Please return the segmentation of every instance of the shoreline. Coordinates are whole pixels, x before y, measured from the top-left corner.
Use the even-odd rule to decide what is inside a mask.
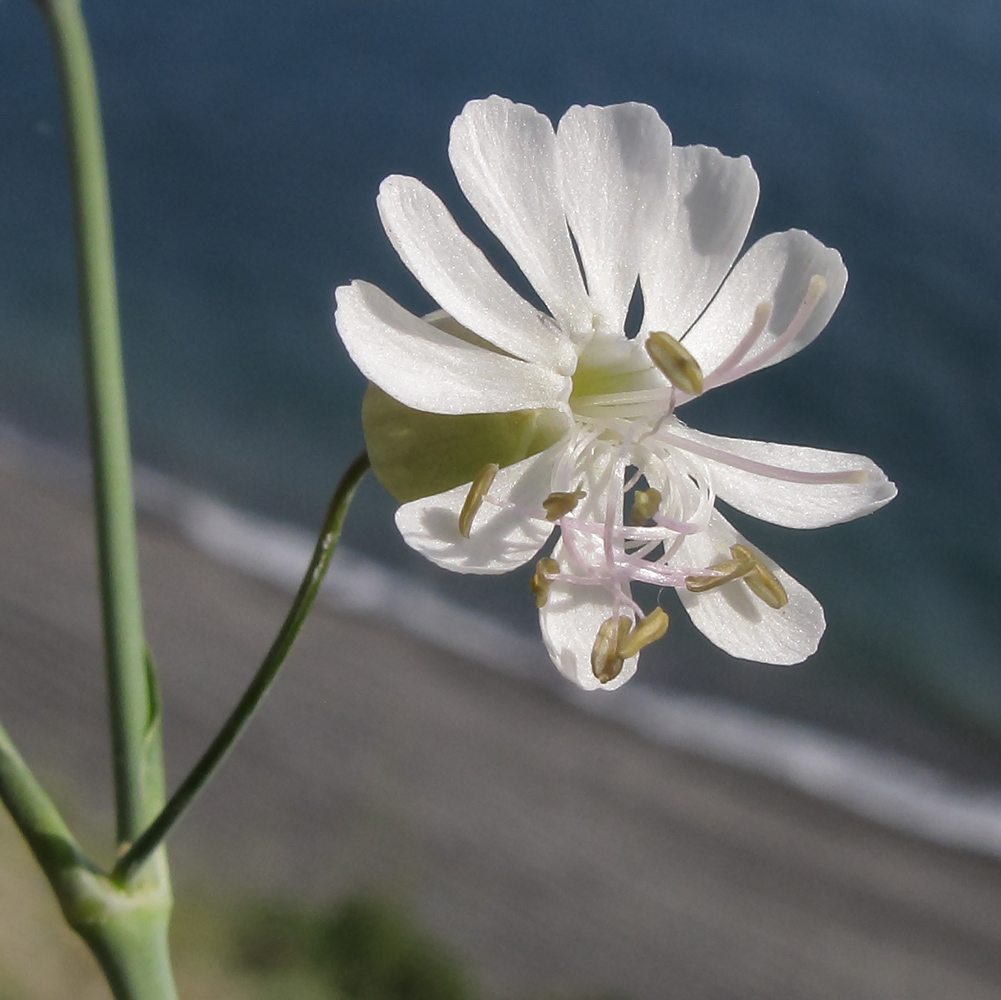
[[[314,908],[360,891],[400,901],[471,968],[489,998],[615,995],[637,1000],[795,997],[799,1000],[993,1000],[1001,991],[1001,864],[996,857],[944,847],[872,822],[777,779],[713,759],[695,744],[711,731],[720,757],[719,716],[709,725],[691,703],[674,703],[693,747],[657,742],[631,718],[615,717],[626,698],[568,699],[549,665],[542,682],[487,669],[384,620],[335,609],[326,599],[315,606],[277,683],[238,746],[169,842],[178,892],[294,900]],[[110,830],[109,775],[91,514],[84,478],[63,463],[39,473],[37,449],[14,464],[10,448],[0,448],[0,716],[28,760],[91,830]],[[287,589],[232,568],[193,546],[170,518],[166,501],[153,511],[147,482],[139,532],[147,628],[160,672],[169,785],[175,786],[231,708],[288,608]],[[670,732],[656,699],[633,683],[651,733]],[[219,543],[220,508],[201,498],[197,519]],[[256,558],[289,552],[294,533],[251,549]],[[97,861],[107,862],[108,843],[93,848]],[[739,727],[730,726],[731,746],[741,746]],[[359,573],[349,593],[359,601]]]
[[[974,783],[891,750],[715,697],[661,691],[638,679],[618,691],[587,694],[566,683],[553,668],[541,642],[479,612],[461,606],[355,551],[339,549],[317,600],[326,607],[394,627],[488,669],[539,686],[587,714],[616,722],[654,743],[774,780],[892,829],[950,847],[1001,857],[1001,785]],[[304,529],[241,511],[144,466],[135,468],[136,501],[140,514],[161,520],[194,547],[227,566],[290,594],[296,590],[316,539]],[[49,480],[85,490],[88,470],[83,458],[58,445],[37,440],[0,421],[0,471],[21,468]]]

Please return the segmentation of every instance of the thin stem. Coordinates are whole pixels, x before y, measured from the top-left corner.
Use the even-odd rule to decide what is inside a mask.
[[[118,843],[133,842],[158,808],[157,777],[148,765],[148,731],[152,710],[146,663],[132,489],[128,423],[121,352],[107,171],[96,81],[89,42],[78,0],[38,0],[53,39],[65,110],[67,147],[73,192],[81,323],[83,332],[105,650],[117,819]]]
[[[35,856],[40,866],[54,884],[60,872],[68,866],[84,863],[84,855],[55,805],[22,758],[4,728],[0,725],[0,798]]]
[[[291,607],[273,643],[246,691],[206,751],[149,827],[120,859],[112,873],[112,880],[124,883],[166,837],[222,762],[254,714],[277,675],[315,600],[338,542],[346,514],[355,493],[370,464],[367,454],[362,452],[354,461],[343,476],[333,496],[310,562]]]

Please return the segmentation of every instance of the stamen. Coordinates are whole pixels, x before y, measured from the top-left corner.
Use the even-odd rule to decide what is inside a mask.
[[[736,347],[726,359],[714,370],[706,381],[710,386],[735,367],[742,361],[761,335],[770,319],[773,307],[771,302],[765,301],[757,305],[750,327]]]
[[[541,503],[546,512],[546,520],[554,522],[574,510],[580,501],[588,495],[582,489],[571,492],[553,492]]]
[[[473,521],[489,490],[499,469],[499,465],[495,463],[489,463],[483,467],[473,480],[471,484],[458,519],[459,532],[464,538],[469,538]]]
[[[662,494],[656,489],[652,487],[646,490],[636,490],[634,496],[629,518],[630,526],[642,526],[658,512],[662,499]]]
[[[749,361],[740,363],[727,359],[721,369],[714,370],[707,379],[707,387],[713,388],[734,380],[763,367],[801,333],[827,289],[828,283],[824,275],[814,274],[809,281],[807,292],[798,310],[783,333],[776,337],[772,342]]]
[[[647,352],[653,362],[672,384],[690,396],[699,396],[703,391],[703,375],[700,365],[687,349],[675,338],[665,332],[655,331],[649,334],[644,345]]]
[[[788,603],[788,596],[783,586],[768,567],[761,560],[757,555],[742,545],[736,545],[731,548],[731,553],[736,559],[749,558],[753,561],[753,569],[743,577],[744,582],[752,592],[771,608],[780,609]]]
[[[650,614],[643,618],[619,644],[617,654],[624,661],[638,654],[642,649],[663,637],[667,630],[669,623],[669,616],[660,607],[656,607]]]
[[[660,433],[658,439],[662,444],[671,445],[700,456],[757,475],[781,481],[810,485],[861,485],[868,481],[868,473],[861,469],[822,471],[799,470],[754,460],[714,446],[667,431]]]
[[[595,677],[603,684],[615,679],[621,672],[625,659],[617,652],[629,633],[631,625],[630,619],[625,615],[610,617],[604,621],[598,630],[591,654],[591,666]]]
[[[703,593],[721,586],[734,580],[744,577],[756,568],[756,560],[752,553],[743,546],[734,546],[731,550],[732,559],[709,566],[709,572],[703,575],[695,575],[687,577],[685,583],[687,590],[693,593]]]
[[[537,607],[541,609],[547,602],[551,585],[560,572],[559,562],[550,557],[544,557],[537,562],[534,574],[530,582],[530,588],[536,602]]]
[[[686,589],[694,593],[703,593],[740,578],[756,596],[773,609],[780,609],[788,603],[788,596],[783,586],[758,555],[744,545],[739,544],[731,547],[732,559],[710,566],[708,574],[690,576],[685,580]]]

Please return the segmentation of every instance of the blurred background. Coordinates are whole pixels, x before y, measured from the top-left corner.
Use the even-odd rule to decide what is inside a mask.
[[[685,419],[713,432],[869,454],[899,486],[900,497],[871,519],[801,534],[734,518],[746,534],[816,593],[830,625],[818,656],[792,671],[729,660],[674,615],[670,637],[643,655],[643,678],[665,690],[720,698],[886,747],[980,781],[1001,782],[1001,533],[991,513],[1001,488],[1001,182],[1001,6],[991,0],[874,0],[675,3],[670,0],[343,0],[176,0],[92,0],[86,7],[101,87],[110,164],[133,441],[139,462],[241,508],[309,528],[317,524],[340,472],[362,445],[358,410],[364,385],[332,331],[332,289],[358,276],[375,282],[417,313],[433,307],[396,257],[379,225],[373,201],[381,178],[395,172],[416,175],[440,194],[469,233],[495,252],[452,178],[446,154],[449,123],[468,99],[496,93],[534,105],[556,121],[570,104],[642,101],[657,107],[679,144],[702,143],[753,160],[762,190],[751,238],[795,226],[840,250],[851,276],[844,301],[821,338],[793,359],[692,405]],[[0,421],[79,449],[85,445],[68,198],[57,91],[41,18],[27,0],[7,0],[0,16]],[[346,544],[448,598],[472,605],[533,636],[537,627],[526,574],[470,584],[423,562],[398,541],[389,498],[370,482],[348,521]]]
[[[941,4],[916,0],[681,4],[668,2],[378,2],[186,0],[170,5],[106,0],[87,7],[100,78],[110,159],[134,443],[140,461],[252,510],[314,526],[341,469],[361,445],[358,411],[363,384],[332,331],[332,290],[357,276],[375,282],[417,312],[431,306],[383,237],[373,203],[379,181],[392,171],[417,175],[442,195],[474,237],[482,233],[451,175],[446,156],[448,125],[467,99],[497,93],[533,104],[556,120],[570,104],[638,100],[656,106],[679,142],[713,144],[729,155],[749,154],[762,183],[752,237],[798,226],[840,250],[850,271],[849,291],[826,333],[796,359],[714,395],[688,417],[705,430],[854,451],[872,456],[900,486],[900,497],[876,518],[805,535],[741,522],[749,535],[818,594],[832,623],[820,657],[806,672],[839,687],[822,722],[851,728],[856,709],[839,710],[841,687],[875,689],[882,706],[900,703],[994,739],[1001,736],[1001,535],[990,514],[1000,483],[1001,398],[995,391],[1001,348],[1001,9],[986,0]],[[30,3],[12,2],[0,9],[0,166],[0,417],[40,434],[83,445],[72,253],[57,96],[42,24]],[[395,536],[389,499],[374,485],[349,522],[348,543],[445,591],[535,629],[523,579],[467,585],[412,556]],[[821,713],[774,673],[717,658],[699,638],[645,656],[645,675],[667,685],[716,687],[790,712]]]

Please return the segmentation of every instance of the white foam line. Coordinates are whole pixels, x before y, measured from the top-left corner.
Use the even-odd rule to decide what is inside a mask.
[[[966,785],[948,774],[899,755],[716,699],[666,693],[635,682],[613,693],[586,694],[558,680],[538,640],[530,639],[484,615],[460,607],[360,554],[338,550],[320,596],[325,604],[356,614],[378,617],[474,662],[549,686],[582,710],[624,725],[657,743],[764,775],[881,824],[941,844],[1001,857],[1001,789]],[[308,532],[241,512],[142,468],[135,475],[139,507],[172,521],[192,544],[236,569],[290,591],[296,589],[311,555],[313,540]],[[0,425],[0,462],[23,461],[42,454],[36,443]],[[66,452],[48,447],[43,454],[68,469]]]

